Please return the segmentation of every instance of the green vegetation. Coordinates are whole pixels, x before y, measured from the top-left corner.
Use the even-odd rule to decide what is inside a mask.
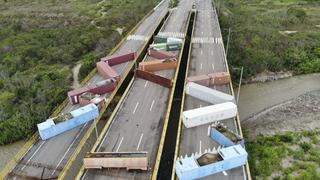
[[[228,60],[232,67],[238,67],[244,66],[244,78],[247,78],[258,73],[268,70],[273,72],[282,71],[292,71],[296,74],[302,74],[307,73],[320,72],[320,6],[320,2],[316,0],[221,0],[217,0],[220,22],[225,44],[227,43],[228,32],[228,28],[231,27],[231,35],[228,54]],[[239,79],[239,72],[231,68],[234,80]]]
[[[285,134],[281,134],[268,137],[259,136],[256,140],[253,140],[246,143],[246,148],[249,154],[249,162],[253,179],[262,179],[271,178],[280,180],[295,179],[303,179],[307,180],[320,179],[320,174],[318,170],[320,167],[320,142],[319,140],[320,130],[318,129],[314,131],[307,131],[296,133],[289,132]]]
[[[168,5],[172,8],[177,7],[179,3],[179,0],[170,0],[170,5]]]
[[[0,1],[0,100],[0,145],[12,142],[23,138],[27,138],[35,132],[37,123],[47,119],[53,109],[66,98],[66,93],[70,88],[72,80],[71,69],[79,60],[82,64],[79,75],[81,80],[93,68],[97,60],[111,50],[130,29],[149,11],[157,4],[160,0],[112,0],[108,1],[90,0],[69,1],[65,0],[56,1],[48,0],[13,0],[9,1]]]

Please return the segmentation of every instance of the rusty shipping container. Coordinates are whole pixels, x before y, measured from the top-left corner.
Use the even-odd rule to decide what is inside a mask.
[[[79,97],[79,102],[80,106],[84,106],[91,103],[95,104],[99,109],[103,106],[104,102],[105,102],[103,97],[100,97],[99,95],[88,92],[87,92],[83,94]]]
[[[210,79],[210,85],[224,85],[229,83],[230,81],[230,74],[226,72],[219,72],[217,73],[212,73],[208,74],[208,75]]]
[[[94,152],[92,153],[87,153],[83,160],[84,167],[87,169],[91,169],[112,168],[125,168],[128,170],[135,169],[144,170],[148,170],[148,156],[147,152],[98,152]]]
[[[172,52],[163,51],[159,51],[149,48],[148,51],[148,55],[155,58],[160,59],[176,58],[177,56],[177,54]]]
[[[98,73],[103,77],[106,79],[108,79],[112,78],[118,80],[116,81],[120,81],[120,77],[118,73],[105,62],[103,61],[99,61],[101,62],[97,62],[96,66],[97,66]]]
[[[89,90],[88,87],[84,87],[80,88],[77,89],[73,90],[72,90],[68,92],[68,97],[71,104],[78,104],[79,102],[79,96],[84,93],[88,91]]]
[[[139,65],[139,69],[143,70],[144,71],[152,72],[157,71],[170,69],[174,69],[176,68],[178,64],[176,59],[170,59],[166,60],[156,60],[140,62]]]
[[[134,60],[136,56],[136,52],[132,52],[128,53],[119,55],[108,56],[101,58],[101,61],[103,61],[109,64],[109,66],[112,66],[126,62]]]
[[[107,79],[102,81],[101,81],[94,84],[90,86],[89,87],[89,92],[96,94],[102,95],[103,94],[113,91],[116,87],[118,83],[115,79]]]
[[[153,74],[149,72],[137,69],[135,75],[140,78],[143,79],[153,82],[162,86],[170,88],[172,85],[172,81],[169,79],[159,76],[155,74]]]
[[[201,85],[206,86],[208,87],[210,84],[210,79],[208,75],[199,75],[197,76],[192,76],[187,78],[187,82],[193,82]]]

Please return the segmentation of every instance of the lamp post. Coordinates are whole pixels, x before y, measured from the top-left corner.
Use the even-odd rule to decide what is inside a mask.
[[[239,98],[241,86],[243,73],[243,68],[244,70],[243,66],[240,68],[234,68],[232,69],[239,70],[240,69],[241,70],[239,83],[237,95],[237,100],[236,101],[238,105],[239,99]]]

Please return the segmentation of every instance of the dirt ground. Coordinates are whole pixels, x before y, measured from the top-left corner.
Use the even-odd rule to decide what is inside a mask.
[[[260,134],[267,135],[272,135],[288,131],[312,130],[316,128],[320,128],[320,90],[317,90],[304,94],[280,104],[267,109],[250,117],[246,119],[242,120],[242,127],[250,133],[250,139],[255,137]]]

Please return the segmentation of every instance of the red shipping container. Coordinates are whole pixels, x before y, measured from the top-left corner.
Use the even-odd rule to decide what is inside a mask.
[[[166,87],[170,88],[172,86],[172,82],[171,80],[160,76],[155,74],[149,73],[151,72],[144,71],[137,69],[136,68],[136,72],[135,75],[140,78],[150,81],[163,86]]]
[[[113,66],[119,64],[129,61],[134,60],[136,56],[136,52],[130,52],[130,53],[118,55],[108,56],[101,58],[101,61],[103,61],[109,64],[109,66]]]
[[[114,78],[115,79],[118,81],[120,81],[120,77],[118,73],[105,62],[103,61],[101,61],[97,63],[96,66],[99,74],[106,79]]]
[[[177,54],[171,52],[163,51],[159,51],[149,48],[148,51],[148,55],[155,58],[160,59],[175,58],[176,58]]]
[[[145,71],[151,72],[164,70],[169,69],[176,69],[176,68],[178,64],[176,59],[169,59],[167,60],[160,60],[144,61],[139,63],[139,69]]]
[[[95,84],[90,86],[88,91],[92,93],[101,95],[112,91],[115,89],[118,83],[116,80],[112,79],[106,79],[108,80],[104,80],[99,82]]]
[[[187,78],[187,82],[193,82],[201,85],[206,86],[208,87],[210,84],[210,79],[208,75],[199,75],[197,76],[192,76]]]
[[[97,98],[93,98],[90,102],[95,104],[99,109],[101,109],[105,102],[105,99],[101,97],[95,97]]]
[[[226,72],[219,72],[217,73],[212,73],[208,74],[208,75],[210,79],[210,85],[224,85],[229,83],[230,81],[230,74]]]
[[[81,87],[83,88],[76,89],[68,92],[68,97],[71,104],[75,104],[79,103],[79,96],[84,93],[88,91],[89,89],[86,87]]]

